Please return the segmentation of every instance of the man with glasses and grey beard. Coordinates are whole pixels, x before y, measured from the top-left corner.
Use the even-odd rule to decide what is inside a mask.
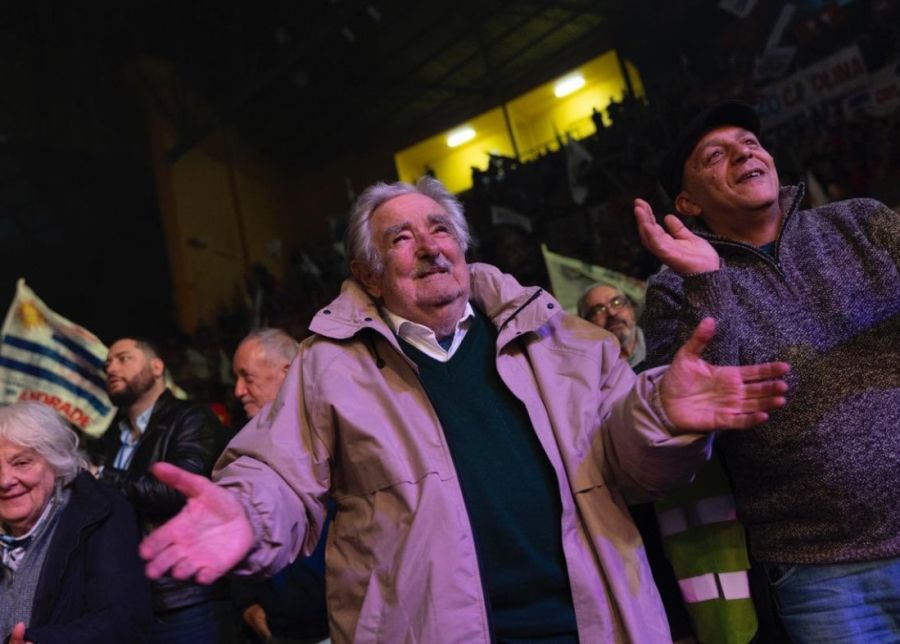
[[[578,300],[577,309],[579,317],[611,332],[619,341],[622,356],[633,368],[643,362],[646,356],[646,350],[643,331],[637,325],[634,305],[630,298],[618,288],[606,283],[597,283],[587,289]]]

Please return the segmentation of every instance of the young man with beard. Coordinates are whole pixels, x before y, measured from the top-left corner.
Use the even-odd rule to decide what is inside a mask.
[[[98,466],[98,478],[120,490],[134,506],[144,531],[148,532],[177,513],[186,502],[182,495],[157,481],[148,469],[156,462],[169,462],[195,474],[209,476],[214,462],[224,446],[225,432],[212,411],[201,405],[176,399],[164,384],[165,365],[154,346],[146,339],[125,337],[111,344],[105,365],[108,396],[118,408],[118,414],[104,436],[91,447],[93,459]],[[233,631],[225,602],[213,601],[223,594],[221,589],[163,577],[152,585],[154,618],[153,641],[167,644],[229,641]]]

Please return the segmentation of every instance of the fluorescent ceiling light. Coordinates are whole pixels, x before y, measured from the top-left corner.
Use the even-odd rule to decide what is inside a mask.
[[[566,96],[582,88],[585,84],[585,80],[579,72],[566,77],[557,82],[554,88],[554,95],[559,98]]]
[[[475,137],[476,133],[474,129],[468,126],[465,126],[450,132],[447,138],[447,145],[450,147],[456,147],[471,140]]]

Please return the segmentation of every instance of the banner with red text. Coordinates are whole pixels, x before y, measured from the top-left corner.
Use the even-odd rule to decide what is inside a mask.
[[[0,403],[8,404],[21,400],[35,400],[51,406],[62,416],[80,430],[94,437],[101,435],[112,420],[115,410],[106,394],[104,363],[108,348],[93,334],[54,312],[20,279],[17,284],[16,294],[5,319],[0,337]]]

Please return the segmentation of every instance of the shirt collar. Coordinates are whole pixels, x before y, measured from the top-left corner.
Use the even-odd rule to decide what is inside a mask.
[[[448,349],[441,347],[433,330],[426,326],[409,320],[392,312],[386,308],[381,308],[382,316],[395,334],[400,338],[420,349],[426,349],[426,353],[435,357],[450,358],[460,344],[475,314],[471,303],[467,301],[463,314],[455,328],[453,341]]]
[[[141,436],[144,433],[151,417],[155,404],[155,402],[135,419],[135,428]],[[126,414],[120,421],[119,426],[121,433],[122,442],[128,444],[132,444],[136,443],[136,439],[132,437],[132,427]]]
[[[432,329],[424,325],[409,320],[392,312],[385,307],[381,307],[382,314],[394,333],[405,339],[408,337],[426,337],[431,336],[436,337]],[[474,311],[470,302],[467,301],[463,314],[456,326],[457,332],[463,325],[467,326],[468,320],[474,317]]]

